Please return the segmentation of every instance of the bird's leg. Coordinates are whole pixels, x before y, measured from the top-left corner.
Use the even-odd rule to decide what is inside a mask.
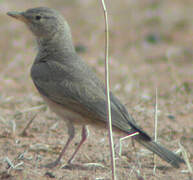
[[[44,167],[49,168],[53,168],[57,166],[59,164],[62,157],[66,151],[66,150],[68,147],[70,143],[74,137],[75,133],[75,130],[73,124],[69,121],[67,124],[68,131],[68,135],[69,135],[68,139],[64,147],[58,157],[55,161],[44,166]]]
[[[70,159],[68,160],[68,164],[63,167],[65,169],[81,169],[86,170],[84,169],[88,170],[90,167],[92,168],[103,167],[104,169],[104,166],[100,164],[96,163],[92,163],[80,164],[74,164],[72,163],[77,153],[82,145],[86,140],[89,134],[89,131],[87,126],[85,125],[83,125],[82,130],[82,136],[81,140],[78,145]]]
[[[37,114],[33,115],[32,117],[23,130],[21,134],[21,136],[27,136],[27,130],[30,126],[34,120],[36,118]]]
[[[68,160],[68,164],[71,164],[75,157],[81,146],[86,140],[89,134],[88,128],[85,124],[84,126],[83,124],[82,131],[81,137],[82,136],[81,140],[78,145],[70,159]]]

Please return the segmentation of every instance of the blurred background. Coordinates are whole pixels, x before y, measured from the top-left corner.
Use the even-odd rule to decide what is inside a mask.
[[[158,129],[159,140],[172,149],[177,149],[180,138],[189,153],[189,157],[192,163],[193,157],[193,125],[192,121],[193,117],[193,11],[193,0],[133,0],[111,1],[106,1],[108,11],[110,34],[110,67],[111,87],[112,91],[116,94],[127,107],[128,111],[132,114],[140,125],[153,136],[154,118],[155,90],[158,89],[158,98],[159,116]],[[102,79],[104,79],[104,19],[101,1],[79,0],[64,1],[58,0],[51,1],[45,0],[33,0],[29,1],[23,0],[0,0],[0,94],[0,126],[2,126],[0,133],[3,138],[0,142],[1,145],[6,145],[8,136],[12,137],[12,133],[18,134],[32,114],[38,112],[38,120],[32,126],[31,132],[34,136],[38,135],[40,142],[45,144],[47,139],[52,138],[51,145],[61,149],[63,142],[58,142],[62,138],[66,138],[65,127],[47,108],[41,108],[44,103],[35,89],[29,74],[31,66],[36,55],[37,50],[35,40],[24,24],[7,16],[5,12],[12,11],[23,11],[29,8],[43,6],[54,8],[62,13],[70,25],[77,52],[84,58],[86,62],[92,66]],[[108,164],[108,142],[105,141],[104,153],[102,157],[98,156],[96,147],[97,141],[92,144],[93,139],[91,137],[89,141],[92,146],[91,151],[97,155],[91,156],[105,159],[104,161]],[[19,139],[26,145],[18,149],[18,153],[26,147],[30,149],[31,145],[21,137],[15,136]],[[120,176],[124,178],[126,172],[119,167],[118,169]],[[101,142],[106,132],[102,131],[100,136],[96,138]],[[3,148],[1,151],[2,156],[9,154],[9,151]],[[54,130],[49,130],[55,122],[60,123],[60,126],[56,126]],[[14,142],[10,139],[8,149],[14,146]],[[92,175],[96,176],[97,173],[106,175],[105,171],[103,172],[99,171]],[[183,174],[173,174],[172,176],[184,177]],[[27,110],[33,107],[38,107],[32,112]],[[34,143],[38,140],[32,137],[30,141]],[[98,133],[95,129],[91,127],[94,135]],[[164,173],[160,173],[161,177],[165,177]],[[30,153],[37,153],[37,151],[30,151]],[[85,145],[86,151],[89,147]],[[47,157],[48,153],[43,155]],[[80,172],[76,171],[78,176]],[[86,158],[83,156],[82,161]],[[96,162],[96,159],[91,159]]]

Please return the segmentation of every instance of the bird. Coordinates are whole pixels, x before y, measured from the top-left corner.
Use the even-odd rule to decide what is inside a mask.
[[[25,11],[19,12],[11,11],[6,14],[25,23],[36,39],[38,48],[37,54],[31,68],[31,77],[35,86],[43,99],[48,105],[53,112],[54,112],[66,122],[68,133],[68,138],[66,143],[61,152],[56,160],[44,166],[50,168],[56,167],[60,162],[68,147],[75,135],[75,125],[82,126],[81,140],[68,162],[70,164],[71,164],[80,148],[86,140],[88,136],[88,125],[101,128],[106,128],[107,119],[105,85],[98,77],[91,67],[77,54],[74,47],[70,28],[65,18],[59,12],[54,9],[46,7],[38,7],[28,9]],[[126,108],[114,94],[110,92],[112,123],[113,128],[118,131],[128,135],[134,132],[139,133],[132,138],[149,150],[156,154],[162,159],[176,168],[179,168],[181,163],[184,163],[184,160],[173,152],[153,140],[137,123],[135,119],[131,116]]]

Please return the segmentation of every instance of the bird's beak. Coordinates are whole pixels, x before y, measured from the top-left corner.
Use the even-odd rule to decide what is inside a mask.
[[[22,12],[17,12],[13,11],[11,12],[7,12],[7,16],[8,15],[14,18],[24,22],[25,22],[26,24],[27,20],[24,16],[24,13]]]

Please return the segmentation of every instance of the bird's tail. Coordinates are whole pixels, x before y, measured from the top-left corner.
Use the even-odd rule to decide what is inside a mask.
[[[138,135],[139,136],[135,136],[134,139],[145,147],[149,150],[156,154],[161,158],[173,166],[173,167],[178,168],[180,167],[180,163],[184,163],[184,160],[177,155],[171,151],[162,146],[154,141],[148,141],[144,140],[144,138],[142,136]]]

